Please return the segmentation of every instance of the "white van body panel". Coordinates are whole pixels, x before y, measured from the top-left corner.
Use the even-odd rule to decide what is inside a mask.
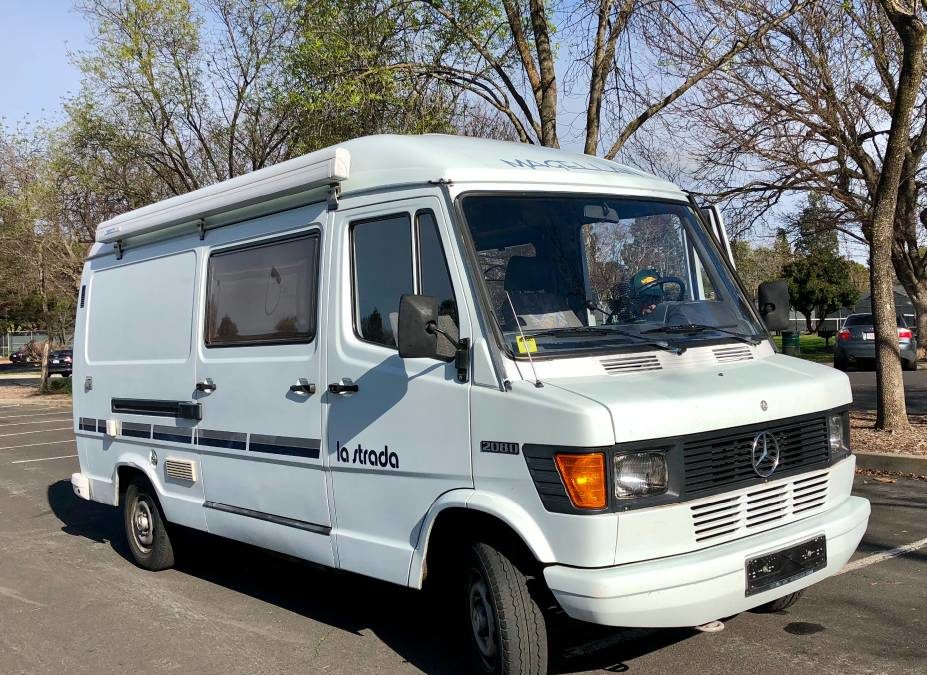
[[[377,136],[353,141],[286,163],[121,216],[101,225],[84,269],[75,333],[75,431],[81,471],[72,481],[80,496],[116,506],[120,500],[120,471],[131,469],[145,475],[158,494],[167,520],[338,568],[421,588],[436,524],[449,509],[488,515],[523,543],[542,567],[548,585],[568,615],[600,623],[634,626],[686,626],[729,615],[809,585],[831,574],[849,557],[866,528],[868,503],[850,496],[855,461],[850,457],[803,473],[772,477],[755,485],[653,506],[582,513],[549,509],[530,448],[597,450],[765,424],[842,409],[852,400],[847,376],[828,368],[777,354],[768,339],[754,346],[732,340],[675,353],[650,349],[557,358],[514,358],[499,343],[455,199],[480,191],[631,196],[686,204],[687,195],[669,183],[613,162],[534,146],[438,135],[417,137]],[[453,361],[400,358],[394,348],[362,340],[355,324],[353,227],[400,215],[415,224],[421,212],[433,215],[458,310],[459,337],[470,340],[468,378],[459,382]],[[226,253],[308,236],[318,238],[318,292],[313,340],[300,343],[206,346],[209,263]],[[744,566],[747,558],[826,534],[827,568],[771,591],[744,597]],[[155,416],[118,406],[119,399],[182,403],[185,417]],[[774,496],[783,511],[775,522],[753,523],[748,513],[760,493]],[[700,530],[699,509],[720,513],[724,531]],[[302,383],[316,386],[310,396],[289,389]],[[357,385],[357,391],[329,392],[328,386]]]

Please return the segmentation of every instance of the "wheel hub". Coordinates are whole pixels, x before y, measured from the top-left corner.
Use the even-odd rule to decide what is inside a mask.
[[[471,627],[473,638],[481,657],[489,667],[497,652],[496,646],[494,610],[490,601],[487,586],[481,575],[474,570],[470,583],[469,596]]]
[[[140,549],[146,552],[150,550],[153,543],[154,535],[152,525],[152,519],[151,506],[145,501],[140,499],[135,502],[132,515],[133,535],[136,543]]]

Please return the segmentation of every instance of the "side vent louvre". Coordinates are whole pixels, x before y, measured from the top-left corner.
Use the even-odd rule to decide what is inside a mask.
[[[86,285],[82,285],[80,290],[80,294],[79,307],[83,308],[85,307],[86,293]]]
[[[196,481],[196,472],[194,463],[189,461],[168,458],[164,462],[164,467],[166,476],[171,479],[192,483]]]
[[[727,363],[751,360],[754,358],[753,353],[749,346],[745,344],[740,344],[731,346],[717,347],[712,350],[716,360],[719,363]]]
[[[644,354],[642,355],[634,355],[601,359],[600,363],[607,373],[611,375],[646,371],[661,370],[662,366],[656,356],[652,354]]]

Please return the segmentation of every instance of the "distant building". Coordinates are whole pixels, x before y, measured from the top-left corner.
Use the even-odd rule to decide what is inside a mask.
[[[871,313],[871,293],[867,292],[861,296],[857,303],[852,307],[845,307],[827,315],[821,330],[837,331],[847,316],[856,313]],[[915,311],[913,305],[903,287],[899,284],[894,287],[896,311],[904,316],[909,325],[915,326]],[[796,331],[804,331],[806,326],[805,315],[792,309],[790,317]],[[812,314],[812,325],[816,323],[816,315]]]

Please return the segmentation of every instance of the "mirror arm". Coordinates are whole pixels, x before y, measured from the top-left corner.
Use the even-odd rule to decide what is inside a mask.
[[[426,326],[426,331],[431,334],[439,334],[446,338],[455,348],[455,366],[457,370],[457,380],[462,383],[468,382],[469,360],[469,352],[470,340],[467,338],[456,339],[438,327],[435,321],[430,321]]]

